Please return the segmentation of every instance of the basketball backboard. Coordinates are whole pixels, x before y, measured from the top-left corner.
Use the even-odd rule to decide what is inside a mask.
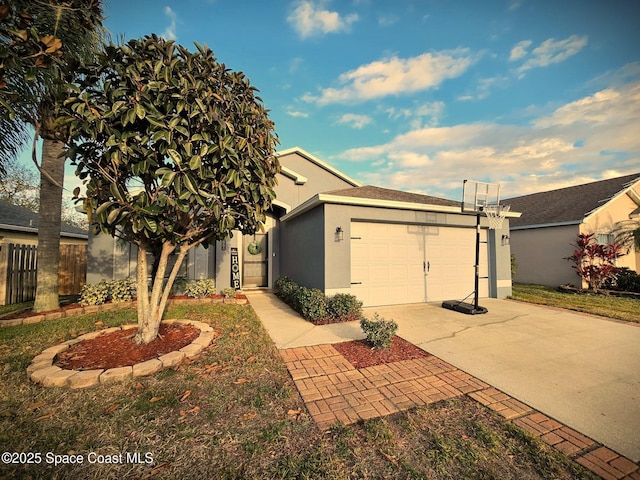
[[[483,211],[484,207],[488,205],[498,205],[500,200],[500,185],[495,183],[490,183],[471,180],[464,180],[463,185],[462,212],[473,212],[475,213]]]

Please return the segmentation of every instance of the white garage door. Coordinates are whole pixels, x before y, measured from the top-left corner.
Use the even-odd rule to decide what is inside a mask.
[[[387,305],[461,299],[474,292],[475,230],[470,228],[442,227],[376,223],[353,222],[351,226],[351,291],[367,306]],[[487,277],[487,243],[481,243],[480,276]],[[480,283],[480,296],[488,296],[488,280],[483,278]],[[483,242],[486,238],[486,229],[480,234]]]

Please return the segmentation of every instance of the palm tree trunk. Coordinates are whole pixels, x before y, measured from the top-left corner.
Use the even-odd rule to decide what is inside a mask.
[[[38,252],[36,296],[33,310],[37,312],[59,309],[58,283],[60,252],[60,240],[62,193],[62,187],[64,180],[64,169],[65,157],[61,156],[64,146],[63,142],[55,140],[43,138],[42,162],[41,169],[46,172],[57,184],[53,183],[46,175],[41,174],[39,223],[38,228]]]

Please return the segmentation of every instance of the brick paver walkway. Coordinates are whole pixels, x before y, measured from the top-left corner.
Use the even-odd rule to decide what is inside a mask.
[[[392,414],[418,406],[466,395],[498,413],[503,417],[540,438],[547,443],[605,479],[640,480],[640,466],[574,430],[550,418],[521,402],[434,356],[359,369],[354,368],[332,345],[313,346],[285,349],[280,352],[301,395],[311,416],[321,429],[326,429],[339,422],[346,424]]]

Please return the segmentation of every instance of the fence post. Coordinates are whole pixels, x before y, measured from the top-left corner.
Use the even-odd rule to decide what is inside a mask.
[[[0,243],[0,305],[6,305],[7,301],[7,260],[7,253],[8,245]]]

